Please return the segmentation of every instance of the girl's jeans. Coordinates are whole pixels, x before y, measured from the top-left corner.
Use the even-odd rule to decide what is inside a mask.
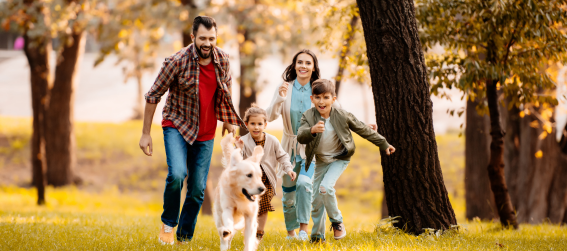
[[[163,213],[161,217],[162,222],[171,227],[179,226],[176,233],[178,241],[191,240],[193,236],[198,214],[203,201],[207,178],[213,150],[214,140],[204,141],[195,141],[192,146],[186,142],[181,134],[175,128],[165,127],[163,129],[168,168],[168,174],[166,180],[164,195]],[[187,189],[186,198],[180,215],[179,216],[180,207],[181,193],[185,177],[187,177]]]
[[[282,179],[282,185],[283,195],[282,199],[285,222],[287,231],[291,231],[300,227],[300,223],[309,224],[309,217],[311,210],[312,188],[312,179],[315,167],[312,162],[307,172],[305,169],[305,160],[298,155],[296,157],[296,164],[294,170],[298,175],[295,181],[291,181],[290,175],[284,175]]]
[[[325,208],[331,222],[336,223],[342,223],[343,219],[340,211],[338,208],[334,187],[338,179],[346,168],[350,161],[341,160],[337,160],[330,163],[326,163],[319,161],[316,162],[315,169],[313,187],[317,189],[313,196],[313,200],[312,205],[313,209],[311,215],[314,223],[311,234],[311,237],[315,237],[325,239]]]

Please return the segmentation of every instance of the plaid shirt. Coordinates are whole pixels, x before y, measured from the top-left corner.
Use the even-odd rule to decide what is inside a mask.
[[[187,142],[191,144],[196,140],[199,127],[199,97],[198,93],[199,75],[200,70],[198,60],[198,55],[193,44],[191,44],[166,59],[155,82],[145,97],[148,103],[159,103],[162,95],[169,90],[169,94],[163,112],[163,118],[167,120],[171,120]],[[216,46],[213,51],[213,61],[215,68],[217,87],[215,103],[215,111],[217,120],[240,126],[245,128],[245,124],[237,114],[232,103],[231,91],[231,78],[229,60],[229,55]]]

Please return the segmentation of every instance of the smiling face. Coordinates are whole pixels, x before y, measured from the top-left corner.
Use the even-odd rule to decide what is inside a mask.
[[[295,71],[296,69],[297,78],[302,79],[310,79],[314,69],[314,64],[313,59],[310,55],[305,53],[300,53],[297,57],[295,64]]]
[[[332,105],[336,100],[336,96],[333,96],[332,93],[326,92],[328,93],[324,93],[316,95],[315,94],[311,96],[311,100],[312,102],[323,118],[328,118],[329,116],[331,111]]]
[[[249,132],[253,138],[257,141],[259,141],[263,139],[263,132],[267,125],[266,119],[264,115],[251,115],[245,123]]]
[[[217,39],[216,28],[212,27],[209,31],[204,25],[200,25],[196,33],[197,34],[191,34],[191,37],[195,45],[198,54],[200,58],[205,59],[209,58],[212,54],[212,50],[216,45]]]

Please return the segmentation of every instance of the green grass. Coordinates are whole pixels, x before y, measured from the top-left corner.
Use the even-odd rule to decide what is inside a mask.
[[[35,190],[12,187],[2,187],[0,194],[0,250],[198,250],[219,250],[219,242],[212,216],[200,216],[193,241],[183,246],[162,246],[157,240],[160,221],[161,205],[156,198],[144,199],[132,194],[124,195],[115,190],[110,190],[100,193],[88,193],[75,188],[55,189],[49,188],[47,195],[50,199],[47,206],[39,207],[35,205]],[[345,239],[338,241],[332,240],[331,232],[327,231],[327,244],[322,246],[310,244],[306,242],[285,240],[283,215],[280,209],[270,214],[265,237],[259,247],[260,250],[442,250],[567,250],[567,228],[548,224],[536,225],[521,225],[520,230],[502,230],[498,224],[483,222],[466,222],[461,224],[459,231],[449,231],[439,235],[434,234],[410,235],[388,225],[377,226],[380,222],[372,208],[362,207],[355,203],[342,203],[340,206],[343,212],[348,233]],[[241,250],[243,246],[243,235],[239,232],[233,241],[232,250]]]

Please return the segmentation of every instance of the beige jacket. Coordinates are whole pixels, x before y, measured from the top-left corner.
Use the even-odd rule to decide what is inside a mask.
[[[291,118],[290,114],[292,94],[294,89],[293,85],[294,83],[293,81],[288,83],[289,86],[286,97],[280,96],[279,91],[280,85],[276,88],[274,96],[270,105],[266,110],[268,117],[268,122],[271,122],[282,116],[284,129],[281,144],[284,150],[290,155],[292,154],[292,149],[294,154],[299,154],[305,160],[305,145],[297,143],[297,136],[293,132],[293,128],[291,124]],[[340,102],[334,102],[333,107],[337,108],[341,108]],[[295,162],[295,156],[291,156],[294,164]],[[312,103],[310,107],[315,107]]]
[[[275,193],[276,189],[277,175],[280,171],[280,166],[282,172],[287,174],[288,172],[294,170],[290,161],[290,157],[285,151],[280,144],[278,139],[274,136],[267,133],[265,133],[264,154],[260,164],[266,174]],[[249,133],[241,137],[244,144],[243,155],[245,159],[251,156],[256,145],[254,140]]]

